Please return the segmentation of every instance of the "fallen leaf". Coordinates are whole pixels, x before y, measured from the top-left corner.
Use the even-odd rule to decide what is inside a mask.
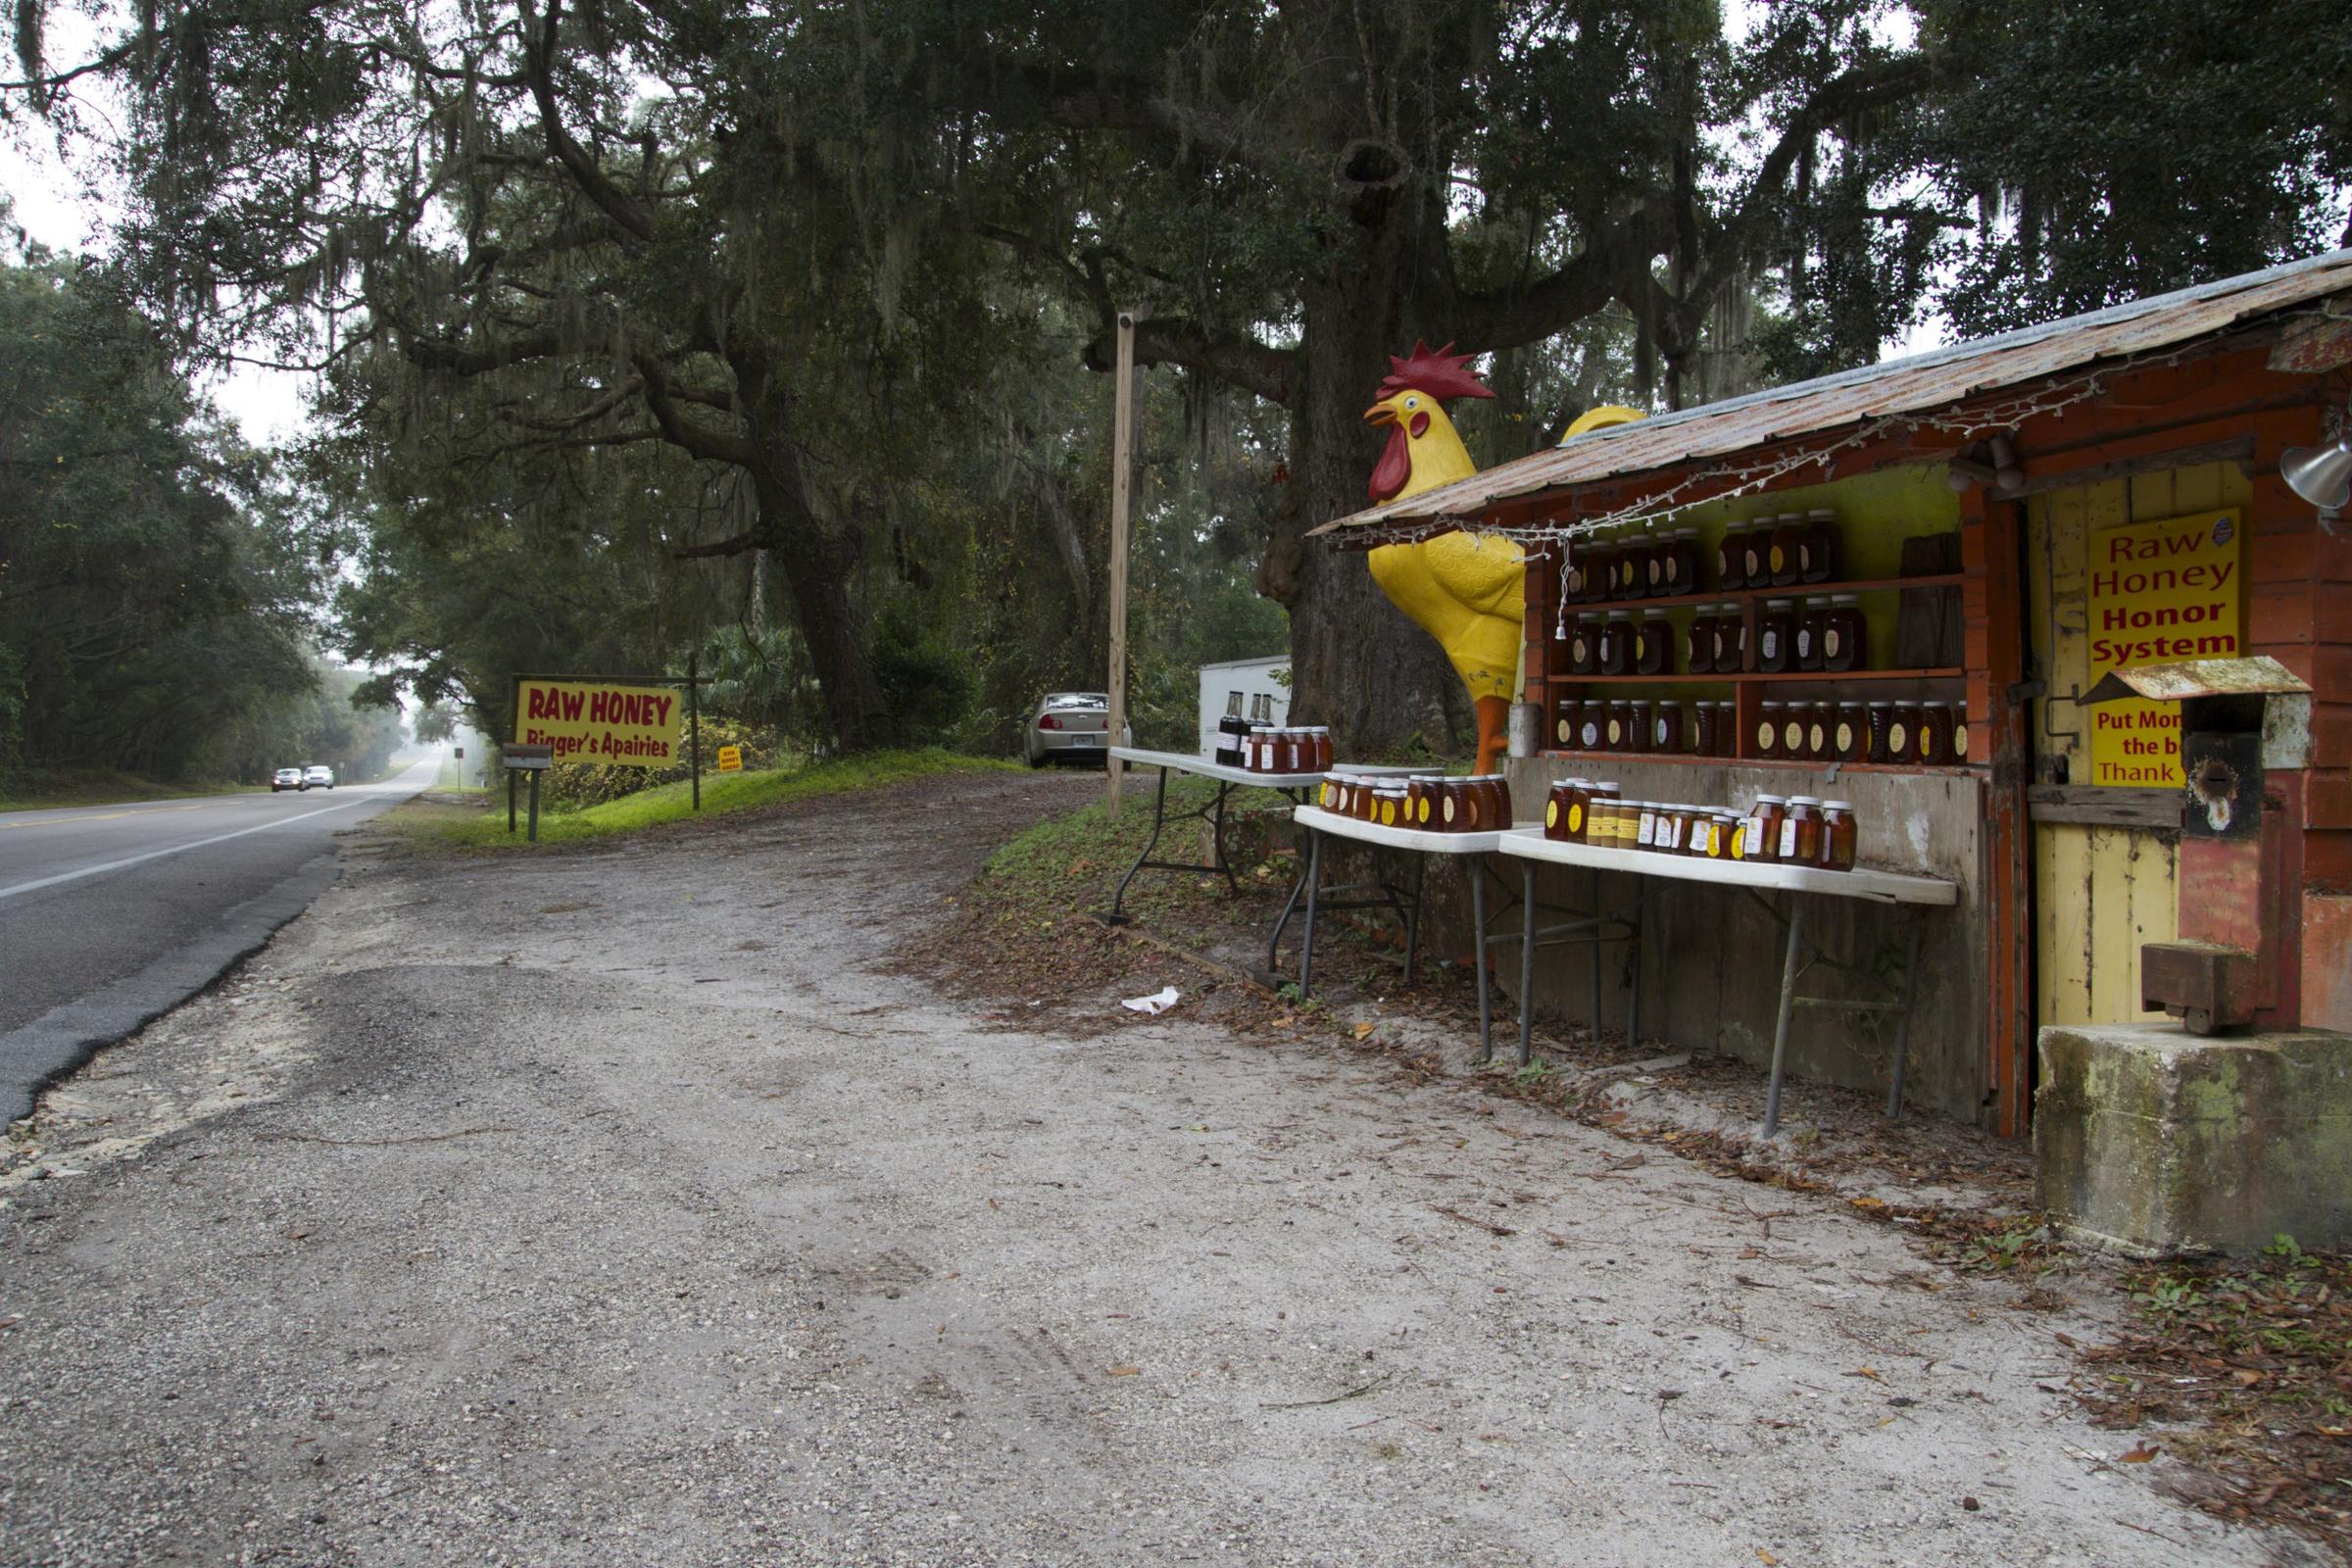
[[[1612,1170],[1620,1171],[1633,1169],[1645,1164],[1645,1157],[1638,1152],[1621,1158],[1603,1154],[1604,1163]]]
[[[1621,1110],[1607,1113],[1595,1118],[1595,1125],[1603,1127],[1612,1127],[1624,1123],[1628,1118],[1628,1113]]]
[[[2250,1369],[2242,1369],[2232,1372],[2232,1379],[2242,1387],[2247,1388],[2256,1387],[2262,1380],[2263,1373]]]
[[[1876,1381],[1883,1381],[1879,1370],[1872,1366],[1866,1365],[1843,1374],[1844,1376],[1866,1378]]]
[[[1001,1210],[1001,1205],[998,1200],[992,1197],[987,1200],[987,1204],[990,1209],[995,1210]]]
[[[1358,1022],[1352,1030],[1353,1038],[1360,1041],[1372,1033],[1375,1025],[1369,1022]]]
[[[2077,1342],[2063,1331],[2054,1331],[2054,1337],[2058,1343],[2071,1348],[2077,1348]]]
[[[2122,1462],[2134,1464],[2147,1463],[2157,1456],[2161,1450],[2153,1445],[2143,1445],[2126,1451],[2120,1457]]]
[[[1887,1206],[1883,1200],[1868,1196],[1855,1198],[1849,1200],[1851,1206],[1867,1210],[1877,1210],[1884,1209]]]
[[[1120,1364],[1109,1367],[1109,1375],[1113,1377],[1127,1377],[1139,1375],[1140,1368],[1131,1364]]]
[[[298,1227],[285,1232],[287,1239],[298,1241],[306,1238],[312,1234],[311,1229]]]
[[[1777,1568],[1779,1561],[1776,1555],[1763,1547],[1755,1547],[1756,1555],[1765,1568]]]

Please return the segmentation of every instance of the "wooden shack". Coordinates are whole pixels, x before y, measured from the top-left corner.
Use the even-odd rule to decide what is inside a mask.
[[[1911,1049],[1914,1099],[2013,1136],[2029,1119],[2037,1027],[2142,1019],[2139,948],[2173,936],[2182,802],[2176,714],[2157,704],[2082,705],[2080,696],[2112,667],[2175,659],[2269,654],[2313,688],[2281,711],[2264,745],[2291,834],[2273,1004],[2259,1024],[2352,1031],[2352,523],[2300,499],[2278,476],[2281,453],[2337,438],[2352,392],[2352,252],[2344,252],[1927,354],[1610,428],[1326,526],[1326,539],[1357,547],[1452,528],[1493,529],[1518,538],[1529,555],[1523,701],[1538,707],[1545,748],[1509,765],[1518,816],[1535,820],[1551,780],[1569,774],[1619,781],[1630,797],[1743,808],[1756,793],[1833,795],[1856,806],[1863,863],[1955,879],[1962,899],[1926,938]],[[1643,1036],[1763,1061],[1782,952],[1771,910],[1719,888],[1664,885],[1652,896],[1638,965],[1616,954],[1594,998],[1583,963],[1541,963],[1536,998],[1571,1018],[1620,1027],[1638,974]],[[1767,725],[1876,705],[1949,716],[1958,746],[1948,758],[1789,755]],[[1816,1013],[1791,1042],[1796,1074],[1875,1090],[1888,1072],[1888,1029],[1871,1016]],[[1833,569],[1813,580],[1724,583],[1716,563],[1724,542],[1826,514]],[[1775,615],[1801,630],[1810,601],[1848,593],[1866,630],[1857,668],[1805,668],[1759,654]],[[1820,929],[1830,991],[1867,995],[1903,956],[1881,910],[1860,903]],[[1580,617],[1621,615],[1670,634],[1665,667],[1603,672],[1572,658]],[[1740,633],[1733,668],[1691,667],[1690,624],[1730,618]],[[1685,530],[1698,577],[1648,592],[1660,545]],[[1649,721],[1630,744],[1590,744],[1587,711],[1632,722],[1639,702]],[[1586,580],[1628,554],[1643,570],[1638,593]],[[1670,706],[1683,715],[1670,748],[1656,719]],[[1699,752],[1700,704],[1714,706],[1708,754]]]

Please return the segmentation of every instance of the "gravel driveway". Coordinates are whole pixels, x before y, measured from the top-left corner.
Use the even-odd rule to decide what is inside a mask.
[[[43,1152],[0,1185],[0,1563],[699,1564],[2232,1564],[2291,1559],[2295,1543],[2227,1531],[2151,1487],[2169,1466],[2114,1463],[2132,1442],[2080,1422],[2051,1327],[1831,1201],[1726,1179],[1451,1081],[1415,1086],[1364,1058],[1250,1045],[1210,1025],[1160,1020],[1084,1040],[936,995],[888,961],[909,940],[956,968],[934,915],[992,842],[1095,786],[990,773],[853,797],[606,850],[492,861],[410,859],[360,834],[343,880],[245,971],[60,1087],[32,1133]]]

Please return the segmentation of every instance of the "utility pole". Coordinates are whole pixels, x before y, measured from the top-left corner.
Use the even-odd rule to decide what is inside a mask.
[[[1107,678],[1108,710],[1106,747],[1120,745],[1126,718],[1125,664],[1126,661],[1128,566],[1134,425],[1134,331],[1138,313],[1122,310],[1117,318],[1109,578],[1108,673]],[[1105,754],[1106,812],[1114,821],[1119,814],[1124,763]]]

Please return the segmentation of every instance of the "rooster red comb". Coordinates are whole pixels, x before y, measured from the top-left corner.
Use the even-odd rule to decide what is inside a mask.
[[[1467,366],[1473,355],[1455,355],[1452,341],[1433,353],[1422,340],[1417,339],[1410,358],[1391,357],[1392,372],[1380,385],[1378,397],[1383,400],[1406,389],[1417,390],[1443,402],[1461,397],[1493,398],[1496,394]]]

